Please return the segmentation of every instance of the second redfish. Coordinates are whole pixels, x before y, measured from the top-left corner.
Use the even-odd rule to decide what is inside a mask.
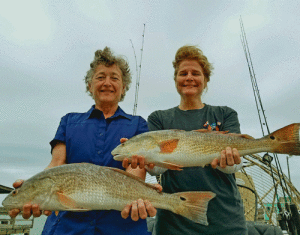
[[[300,124],[296,123],[277,130],[269,135],[259,139],[255,139],[247,135],[241,134],[234,134],[223,132],[201,130],[197,131],[165,130],[148,132],[135,136],[124,143],[116,147],[112,152],[115,160],[121,161],[125,158],[131,159],[132,155],[141,155],[145,157],[145,164],[152,163],[158,166],[179,171],[183,167],[203,166],[210,164],[214,158],[220,158],[220,152],[227,147],[236,148],[241,156],[251,154],[263,152],[268,152],[293,155],[300,155],[300,149],[299,132]]]

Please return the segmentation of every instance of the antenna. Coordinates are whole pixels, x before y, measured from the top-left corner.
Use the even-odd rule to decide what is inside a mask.
[[[136,70],[137,76],[136,81],[135,98],[134,106],[133,111],[133,115],[135,116],[137,111],[138,97],[139,87],[140,81],[141,69],[142,59],[143,51],[144,41],[145,29],[145,25],[144,23],[144,28],[142,37],[143,37],[142,43],[141,54],[140,63],[138,68],[137,63],[137,59],[134,47],[132,41],[133,40],[130,40],[131,42],[134,53],[136,64]]]

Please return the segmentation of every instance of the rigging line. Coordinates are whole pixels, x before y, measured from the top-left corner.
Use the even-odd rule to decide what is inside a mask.
[[[144,28],[142,37],[143,37],[142,43],[141,54],[140,62],[139,67],[137,74],[136,87],[135,96],[135,100],[133,114],[135,117],[137,110],[138,98],[138,94],[140,82],[141,68],[143,52],[144,43],[145,29],[145,25],[144,23]]]
[[[289,197],[289,201],[291,202],[291,194],[290,190],[291,190],[288,186],[287,188],[287,183],[284,177],[279,176],[279,180],[280,179],[283,179],[282,180],[284,183],[287,193]],[[273,154],[276,155],[275,159],[276,165],[278,164],[279,169],[280,167],[279,175],[280,173],[283,174],[283,172],[280,164],[279,161],[277,154]],[[284,191],[285,191],[284,189],[283,191],[285,202],[287,202]],[[280,181],[280,186],[281,184],[282,189],[284,188],[282,184],[281,180]]]
[[[277,202],[277,207],[279,211],[281,223],[279,220],[280,226],[283,229],[290,230],[292,229],[287,229],[291,227],[286,225],[289,223],[290,225],[290,223],[285,216],[285,211],[282,210],[281,203],[278,197],[277,189],[278,181],[276,185],[275,180],[275,179],[271,162],[268,162],[268,164],[270,168],[273,181],[275,194],[273,195],[276,196]],[[287,203],[284,203],[284,208],[285,206],[286,211],[289,211],[289,208],[287,207]],[[280,171],[279,173],[277,168],[277,171],[279,179],[280,179]],[[284,194],[284,191],[281,184],[282,191]],[[285,199],[285,196],[284,197]]]
[[[245,54],[247,61],[251,79],[253,79],[255,86],[254,84],[256,94],[260,104],[261,109],[264,119],[268,134],[270,134],[270,133],[267,122],[263,107],[259,92],[259,91],[256,78],[255,76],[253,64],[251,59],[251,55],[249,49],[245,31],[244,28],[241,16],[240,18],[240,25],[244,41],[244,44],[242,40],[242,43],[244,48]],[[279,164],[278,158],[276,154],[274,154],[275,159],[278,159],[274,162],[276,162],[276,165],[277,171],[282,173],[282,169],[279,170],[278,162]],[[281,188],[282,186],[282,180],[283,180],[279,173],[279,177]],[[272,174],[272,178],[274,177],[273,174],[272,170],[271,172]],[[284,196],[285,198],[285,194],[283,189]],[[257,102],[257,100],[255,97],[255,101]],[[260,116],[260,114],[258,111],[258,115]],[[263,131],[263,127],[261,126],[262,127],[262,131]],[[275,192],[276,192],[277,195],[277,189]],[[249,66],[249,62],[250,60],[250,64]],[[249,68],[250,66],[251,68],[251,69]],[[249,56],[249,61],[248,59]],[[246,48],[246,52],[245,50]]]

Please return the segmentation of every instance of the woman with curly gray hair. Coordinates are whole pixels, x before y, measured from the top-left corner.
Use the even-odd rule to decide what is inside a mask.
[[[86,90],[93,98],[95,103],[86,113],[69,113],[62,117],[58,129],[54,138],[50,143],[52,150],[52,159],[47,168],[50,168],[64,164],[87,162],[102,166],[115,167],[115,168],[124,169],[121,162],[118,162],[113,159],[111,152],[120,142],[121,138],[129,138],[142,133],[148,131],[147,123],[142,117],[126,114],[119,106],[119,102],[123,100],[131,82],[131,76],[129,67],[127,61],[123,58],[119,56],[115,56],[107,46],[102,50],[97,50],[93,61],[90,65],[90,68],[85,77]],[[42,235],[63,234],[130,234],[134,235],[139,234],[145,235],[150,234],[147,230],[146,219],[147,215],[152,216],[156,215],[156,210],[149,202],[137,199],[131,206],[131,218],[123,219],[120,212],[115,210],[103,211],[76,212],[62,211],[57,215],[46,210],[44,214],[49,215],[44,227]],[[36,217],[42,215],[38,205],[32,205],[28,204],[23,207],[23,218],[29,218],[32,214]],[[145,180],[146,170],[138,168],[133,170],[130,165],[125,170]],[[14,210],[9,213],[13,218],[20,212],[17,210]],[[14,183],[14,187],[19,187],[21,183]]]
[[[131,75],[130,71],[129,66],[126,60],[121,57],[116,57],[112,54],[111,50],[107,47],[105,47],[104,50],[96,50],[94,59],[90,65],[90,68],[85,76],[86,90],[92,97],[93,95],[90,90],[90,87],[96,70],[100,64],[105,66],[108,67],[115,65],[119,68],[122,74],[122,81],[124,89],[124,93],[121,94],[120,102],[121,101],[123,101],[125,96],[126,91],[128,91],[131,83]]]

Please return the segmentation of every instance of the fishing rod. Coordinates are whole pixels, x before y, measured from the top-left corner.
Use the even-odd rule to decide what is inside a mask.
[[[132,41],[133,40],[130,40],[131,42],[134,53],[136,65],[136,72],[137,76],[136,81],[135,98],[134,106],[133,110],[133,114],[135,117],[137,110],[138,98],[139,86],[140,82],[141,68],[143,52],[144,43],[145,29],[145,25],[144,23],[144,28],[142,38],[143,36],[142,43],[141,54],[139,68],[137,65],[137,59],[134,47]]]
[[[296,226],[298,234],[300,234],[300,223],[299,214],[296,206],[291,200],[291,195],[289,191],[284,177],[281,177],[280,173],[283,174],[278,158],[277,154],[273,154],[275,161],[281,188],[283,189],[282,181],[285,185],[287,190],[288,197],[290,201],[290,204],[287,203],[287,198],[284,190],[282,190],[285,202],[286,211],[283,212],[277,192],[277,187],[276,187],[273,173],[271,165],[271,161],[274,159],[267,152],[262,159],[270,166],[271,170],[271,175],[273,179],[275,193],[278,202],[277,205],[280,213],[280,217],[279,221],[280,225],[283,230],[288,230],[294,234],[296,234],[295,228]],[[255,74],[247,41],[246,35],[241,16],[240,18],[240,25],[242,34],[241,39],[247,62],[254,95],[260,123],[263,135],[264,137],[264,130],[263,126],[265,126],[269,135],[270,133],[265,113],[263,107],[262,102],[259,91]],[[260,112],[261,112],[264,120],[263,124],[262,120]],[[286,225],[287,221],[289,230],[286,226]],[[290,217],[292,214],[292,220]]]
[[[242,33],[243,31],[242,43],[244,48],[245,54],[247,61],[251,79],[252,84],[256,102],[258,111],[259,114],[259,111],[257,101],[258,100],[259,100],[262,110],[263,115],[265,120],[265,124],[264,122],[263,125],[266,125],[268,133],[270,133],[269,130],[266,120],[266,118],[259,93],[259,92],[252,63],[250,54],[249,49],[247,46],[246,48],[247,42],[245,33],[243,29],[243,24],[241,19],[240,18],[241,27]],[[278,203],[278,208],[283,216],[281,217],[285,218],[288,223],[290,229],[288,229],[294,233],[292,234],[295,234],[293,221],[297,228],[298,234],[300,234],[300,221],[298,211],[296,205],[293,203],[288,204],[286,200],[286,196],[285,195],[284,190],[283,190],[285,205],[287,211],[283,212],[280,203]],[[285,179],[280,176],[280,174],[279,173],[280,184],[283,189],[282,182],[283,181],[284,182],[287,190],[288,197],[291,203],[291,196],[286,185],[286,183]],[[275,156],[275,160],[278,172],[282,172],[281,166],[280,166],[277,155],[273,155]],[[267,157],[271,160],[272,162],[272,158],[270,159],[270,155],[266,154],[264,157],[265,162]],[[263,132],[263,130],[262,121],[261,123],[260,113],[259,115],[260,121],[262,129]],[[275,186],[275,192],[277,197],[277,201],[279,201],[277,194],[277,191]],[[292,213],[292,222],[290,218],[290,216],[291,218],[290,213]],[[247,50],[249,55],[249,59],[248,61]],[[272,171],[272,176],[274,180],[274,178],[273,173]],[[281,225],[283,225],[280,220]],[[251,68],[250,66],[250,62],[251,64]]]
[[[241,17],[240,18],[240,23],[242,34],[241,39],[247,62],[251,80],[256,105],[260,122],[263,135],[264,137],[264,130],[263,125],[265,125],[266,124],[262,122],[262,120],[260,112],[262,112],[263,116],[266,122],[266,117],[264,113],[264,109],[263,109],[261,100],[255,75],[254,70],[248,45],[245,32],[244,30],[243,23]],[[273,180],[275,193],[278,202],[279,202],[278,194],[277,192],[277,188],[275,184],[273,172],[270,164],[273,159],[270,155],[266,154],[263,158],[264,162],[267,162],[267,165],[270,166],[271,170],[271,176]],[[279,222],[283,230],[288,230],[285,224],[286,222],[285,217],[282,215]],[[278,203],[278,207],[280,214],[283,215],[282,209],[280,203]],[[259,108],[258,102],[260,104],[261,110]],[[267,131],[269,131],[267,124]],[[285,221],[281,221],[282,218]],[[280,178],[280,173],[279,176]]]

